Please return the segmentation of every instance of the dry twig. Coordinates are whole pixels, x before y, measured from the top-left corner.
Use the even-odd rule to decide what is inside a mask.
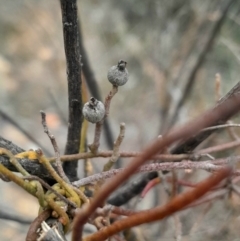
[[[53,146],[55,152],[56,162],[57,169],[59,174],[66,182],[70,183],[69,179],[68,178],[65,174],[64,169],[63,171],[62,164],[60,158],[60,151],[57,144],[55,137],[50,133],[46,122],[46,116],[45,112],[41,111],[40,111],[42,119],[42,123],[44,130],[44,131],[48,136]]]
[[[174,162],[154,163],[148,164],[141,166],[137,169],[136,173],[149,172],[158,171],[183,170],[187,169],[200,170],[205,170],[210,172],[214,172],[220,169],[224,168],[224,166],[222,165],[235,164],[232,162],[239,162],[240,160],[240,156],[235,156],[235,157],[216,159],[213,161],[208,161],[194,162],[190,161]],[[73,183],[76,186],[82,186],[100,181],[101,180],[108,179],[126,171],[126,168],[118,168],[120,169],[115,169],[105,172],[98,173],[85,178],[83,178]],[[233,171],[233,174],[237,176],[240,175],[240,172],[236,170],[237,171]]]
[[[118,159],[120,155],[119,153],[119,149],[124,137],[125,133],[125,123],[121,123],[120,126],[120,131],[119,135],[117,139],[114,143],[114,147],[113,150],[112,155],[109,160],[104,166],[103,171],[107,171],[111,169],[114,164]]]
[[[105,114],[104,118],[100,121],[96,123],[94,138],[93,144],[89,145],[89,148],[93,154],[97,153],[100,143],[100,139],[102,127],[105,119],[106,119],[109,114],[110,104],[113,97],[117,92],[118,91],[118,87],[113,85],[111,90],[105,100],[104,107],[105,105]]]

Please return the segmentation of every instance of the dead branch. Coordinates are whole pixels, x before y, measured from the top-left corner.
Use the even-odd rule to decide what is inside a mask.
[[[95,129],[94,140],[92,144],[90,146],[89,144],[89,149],[90,149],[92,153],[97,153],[100,143],[100,137],[102,129],[103,124],[105,119],[108,117],[109,113],[110,105],[111,101],[114,96],[118,91],[118,87],[113,85],[111,90],[108,95],[105,99],[104,105],[105,107],[105,114],[104,118],[100,121],[96,123]]]
[[[57,144],[55,137],[50,133],[46,122],[46,116],[45,112],[41,111],[40,111],[42,119],[42,126],[43,124],[44,131],[48,136],[51,142],[55,152],[56,162],[57,169],[59,174],[66,182],[70,183],[70,182],[67,176],[65,175],[60,158],[60,151]]]
[[[199,170],[199,169],[204,170],[210,172],[214,172],[220,169],[224,168],[224,166],[229,165],[233,165],[240,161],[240,156],[235,156],[233,157],[217,159],[213,161],[208,161],[194,162],[190,161],[174,162],[154,163],[143,165],[137,169],[136,173],[149,172],[157,171],[174,170],[184,170],[188,169]],[[108,171],[99,173],[86,177],[74,182],[74,185],[79,186],[83,186],[88,184],[92,184],[99,181],[111,178],[122,172],[123,172],[127,169],[125,168],[118,168],[120,169],[115,169]],[[239,176],[240,172],[237,170],[232,172],[235,176]],[[112,204],[110,200],[109,203],[111,203]]]
[[[79,152],[80,142],[80,138],[82,119],[82,113],[81,109],[82,107],[81,84],[81,57],[79,47],[78,25],[77,0],[60,0],[61,7],[64,42],[64,44],[67,66],[68,94],[69,113],[68,122],[68,130],[67,141],[65,150],[65,154],[74,154]],[[77,176],[77,161],[68,163],[64,163],[63,168],[66,174],[70,180],[76,180]]]

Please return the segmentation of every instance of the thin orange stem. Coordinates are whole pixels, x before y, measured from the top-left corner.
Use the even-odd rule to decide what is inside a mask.
[[[126,229],[128,229],[138,225],[155,221],[165,218],[182,209],[191,203],[195,201],[201,197],[225,178],[229,176],[232,172],[230,168],[224,168],[217,173],[210,176],[210,177],[203,181],[194,189],[179,195],[170,200],[166,205],[158,207],[145,211],[143,211],[122,220],[117,221],[111,225],[102,229],[96,233],[87,237],[82,240],[84,241],[100,241],[104,240],[113,235]]]

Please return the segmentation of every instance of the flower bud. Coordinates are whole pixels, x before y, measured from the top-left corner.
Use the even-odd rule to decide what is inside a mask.
[[[100,101],[99,101],[93,97],[91,97],[89,102],[85,103],[82,112],[85,119],[92,123],[96,123],[102,120],[105,114],[105,108],[104,104]]]
[[[127,63],[126,61],[120,60],[117,65],[113,66],[109,69],[107,77],[110,83],[111,83],[115,86],[121,86],[125,84],[128,81],[129,77],[128,71],[126,67]]]

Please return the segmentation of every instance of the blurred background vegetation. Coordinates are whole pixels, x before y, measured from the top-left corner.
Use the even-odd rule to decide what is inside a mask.
[[[130,78],[129,82],[121,88],[112,102],[109,119],[115,138],[118,132],[119,122],[126,122],[126,136],[121,148],[125,150],[140,150],[150,141],[173,125],[185,122],[215,104],[215,74],[220,73],[222,81],[220,93],[224,94],[239,81],[240,71],[240,1],[218,0],[165,0],[139,1],[135,0],[109,1],[84,0],[78,1],[83,40],[103,98],[107,95],[111,87],[106,78],[109,67],[116,64],[120,58],[126,60]],[[8,1],[0,0],[0,110],[8,115],[24,129],[33,136],[53,155],[52,147],[42,128],[39,110],[46,111],[49,128],[56,138],[63,154],[67,135],[66,121],[68,116],[66,66],[63,43],[61,15],[59,2],[55,0],[14,0]],[[189,225],[195,216],[190,216],[183,230],[186,240],[202,240],[202,233],[211,240],[238,240],[239,234],[239,217],[229,227],[227,223],[234,218],[231,210],[219,202],[219,207],[206,218],[207,222],[193,234],[189,234]],[[37,211],[37,202],[12,184],[0,182],[0,208],[19,213],[30,219],[35,218]],[[38,147],[38,145],[27,138],[1,114],[0,134],[5,138],[25,149]],[[24,240],[28,226],[0,219],[1,240]],[[150,237],[156,234],[160,240],[174,240],[173,232],[167,230],[160,235],[158,226],[144,234],[146,240],[154,240]],[[88,138],[92,141],[94,126],[90,124]],[[101,149],[108,148],[102,138]],[[214,143],[223,142],[219,137]],[[231,2],[233,3],[228,10],[226,6]],[[216,212],[224,208],[225,212]],[[225,9],[226,15],[222,16]]]

